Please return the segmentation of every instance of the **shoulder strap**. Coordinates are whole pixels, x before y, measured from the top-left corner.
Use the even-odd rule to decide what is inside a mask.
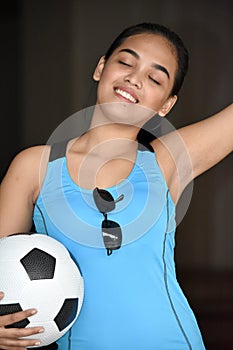
[[[59,158],[65,157],[66,153],[67,143],[70,141],[68,140],[64,140],[59,142],[58,142],[51,145],[51,149],[50,153],[49,162],[51,162]]]

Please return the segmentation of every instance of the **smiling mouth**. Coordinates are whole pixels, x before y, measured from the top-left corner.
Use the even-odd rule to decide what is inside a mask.
[[[118,88],[116,88],[115,91],[115,93],[121,96],[132,103],[136,103],[139,101],[135,98],[129,93],[125,91]]]

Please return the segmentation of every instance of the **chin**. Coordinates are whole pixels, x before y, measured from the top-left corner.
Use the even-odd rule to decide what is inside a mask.
[[[152,117],[155,113],[154,111],[147,108],[139,104],[132,103],[126,102],[113,102],[109,103],[96,104],[96,112],[101,116],[105,118],[103,119],[112,123],[118,123],[130,125],[140,127]]]

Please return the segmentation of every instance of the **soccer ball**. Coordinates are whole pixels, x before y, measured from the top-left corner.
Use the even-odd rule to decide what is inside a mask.
[[[48,236],[41,234],[17,234],[0,239],[0,290],[4,292],[4,297],[0,302],[0,316],[32,308],[37,308],[38,313],[29,318],[6,327],[22,328],[26,327],[43,326],[46,331],[28,338],[39,339],[42,346],[50,344],[65,334],[70,328],[76,320],[81,310],[84,294],[84,285],[82,276],[77,266],[72,259],[67,249],[58,241]]]

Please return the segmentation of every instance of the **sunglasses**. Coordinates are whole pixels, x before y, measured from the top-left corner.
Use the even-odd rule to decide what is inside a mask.
[[[107,251],[107,256],[111,255],[113,250],[116,250],[120,248],[122,243],[122,233],[120,225],[116,221],[108,220],[107,215],[110,212],[115,209],[115,204],[123,199],[125,195],[121,194],[115,201],[110,192],[106,191],[108,190],[100,189],[96,187],[93,191],[93,195],[96,206],[101,213],[103,214],[104,218],[102,222],[102,235],[105,247]]]

